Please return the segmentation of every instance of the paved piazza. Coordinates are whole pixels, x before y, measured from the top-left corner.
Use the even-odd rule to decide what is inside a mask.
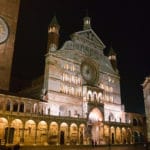
[[[118,145],[120,146],[115,145],[108,147],[110,146],[98,146],[94,147],[90,146],[22,146],[21,145],[20,150],[150,150],[150,146],[149,148],[144,147],[144,145],[143,144],[140,144],[136,145]],[[7,148],[12,150],[14,149],[12,148]]]

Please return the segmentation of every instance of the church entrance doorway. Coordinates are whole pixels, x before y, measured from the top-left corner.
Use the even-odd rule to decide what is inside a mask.
[[[93,108],[89,114],[89,122],[91,125],[91,134],[92,142],[94,142],[94,144],[100,144],[103,140],[103,125],[102,120],[103,122],[103,116],[101,111],[97,108]]]

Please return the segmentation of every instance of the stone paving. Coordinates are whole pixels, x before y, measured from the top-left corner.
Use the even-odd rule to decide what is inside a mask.
[[[90,146],[47,146],[39,145],[37,146],[38,145],[34,146],[20,146],[20,149],[19,150],[150,150],[150,148],[143,147],[145,146],[143,144],[139,144],[137,145],[119,145],[103,146],[98,146],[94,147]],[[17,150],[19,149],[12,148],[14,147],[9,147],[9,150]]]

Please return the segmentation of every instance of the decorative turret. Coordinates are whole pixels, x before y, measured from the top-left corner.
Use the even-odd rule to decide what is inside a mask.
[[[53,51],[57,50],[59,41],[59,31],[60,27],[57,21],[56,17],[55,15],[52,19],[52,20],[49,26],[48,33],[48,51]]]
[[[91,21],[90,17],[86,16],[85,18],[84,16],[83,23],[84,21],[83,30],[85,30],[91,29]]]
[[[108,54],[108,57],[111,63],[114,70],[117,71],[117,63],[116,54],[112,47],[111,46]]]

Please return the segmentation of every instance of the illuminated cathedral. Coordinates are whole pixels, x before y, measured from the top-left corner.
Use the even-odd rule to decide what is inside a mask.
[[[86,16],[83,20],[83,30],[73,33],[70,40],[64,42],[64,43],[59,49],[59,31],[60,27],[55,16],[54,15],[48,28],[48,36],[47,53],[45,56],[45,64],[44,81],[42,85],[40,98],[35,99],[27,97],[22,97],[1,93],[0,96],[0,142],[8,144],[13,144],[17,143],[29,145],[35,144],[50,145],[90,145],[93,141],[99,145],[110,144],[130,144],[144,142],[145,138],[144,120],[144,116],[138,114],[125,112],[125,108],[121,101],[120,86],[120,79],[117,67],[116,52],[111,48],[107,57],[105,56],[103,51],[105,47],[104,44],[91,27],[91,22],[90,17]],[[32,93],[33,87],[30,92]]]

